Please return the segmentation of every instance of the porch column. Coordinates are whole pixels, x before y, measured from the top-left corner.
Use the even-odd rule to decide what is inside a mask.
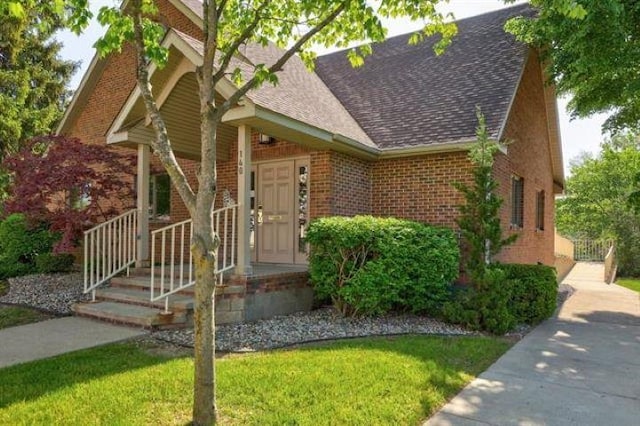
[[[149,145],[143,144],[138,144],[137,169],[137,204],[138,218],[137,241],[137,254],[136,267],[141,267],[148,266],[149,260],[149,196],[150,174],[150,149]]]
[[[245,276],[252,274],[250,244],[250,207],[251,185],[251,127],[246,125],[242,125],[238,127],[238,151],[237,155],[238,161],[237,173],[238,183],[238,234],[236,274]]]

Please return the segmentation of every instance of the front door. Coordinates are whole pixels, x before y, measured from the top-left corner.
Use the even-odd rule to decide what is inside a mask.
[[[266,163],[257,165],[257,181],[258,185],[257,202],[258,221],[257,232],[257,257],[259,262],[280,263],[294,263],[294,249],[295,227],[294,200],[295,188],[294,171],[295,161],[283,161],[275,163]]]

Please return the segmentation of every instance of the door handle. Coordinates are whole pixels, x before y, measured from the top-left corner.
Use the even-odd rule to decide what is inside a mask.
[[[262,205],[258,205],[257,216],[257,221],[258,225],[262,225],[263,223],[263,207]]]

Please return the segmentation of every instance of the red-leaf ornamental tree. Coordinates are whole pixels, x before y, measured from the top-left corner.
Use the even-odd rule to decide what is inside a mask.
[[[70,252],[75,246],[83,230],[99,221],[110,218],[115,214],[131,207],[134,200],[132,171],[135,170],[136,158],[102,145],[91,145],[83,143],[79,139],[57,136],[46,136],[32,139],[17,153],[6,158],[2,166],[12,175],[12,182],[9,190],[10,198],[5,204],[5,213],[23,213],[30,223],[36,224],[45,223],[50,226],[50,230],[60,232],[62,237],[54,247],[54,253]]]

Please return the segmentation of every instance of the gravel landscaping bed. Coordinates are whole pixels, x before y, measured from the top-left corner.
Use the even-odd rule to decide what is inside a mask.
[[[411,333],[422,334],[453,335],[468,335],[473,333],[458,326],[449,324],[430,318],[412,315],[392,315],[379,318],[341,318],[332,308],[324,308],[309,312],[297,313],[251,323],[218,326],[216,332],[216,349],[225,352],[253,351],[283,347],[301,343],[322,340],[379,335],[390,335]],[[193,347],[193,329],[154,331],[153,337],[176,344]]]
[[[0,298],[0,303],[4,303],[29,306],[48,312],[59,315],[71,315],[71,306],[78,301],[90,300],[90,295],[83,295],[83,283],[81,273],[72,273],[70,274],[54,274],[48,275],[38,274],[8,279],[10,285],[9,292]]]

